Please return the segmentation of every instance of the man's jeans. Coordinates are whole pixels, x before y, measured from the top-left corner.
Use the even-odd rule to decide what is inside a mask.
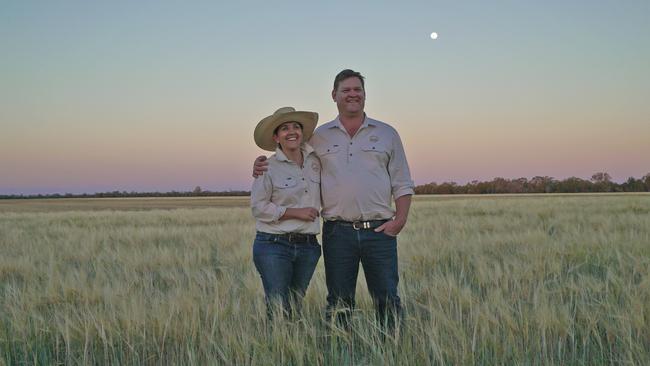
[[[365,229],[355,230],[353,227],[332,221],[326,221],[323,226],[323,253],[325,262],[326,278],[328,293],[328,320],[337,306],[342,307],[337,310],[337,320],[345,327],[349,327],[349,319],[355,304],[355,294],[359,263],[363,265],[367,285],[375,306],[378,321],[389,328],[393,328],[397,317],[401,317],[401,305],[397,290],[399,278],[398,274],[397,243],[396,237],[392,237],[382,232],[374,232],[374,229]]]
[[[285,315],[294,315],[299,312],[301,303],[321,254],[321,248],[317,241],[306,243],[291,243],[272,234],[258,232],[255,239],[253,249],[253,257],[255,265],[262,279],[267,305],[267,315],[272,318],[274,303],[281,303]]]

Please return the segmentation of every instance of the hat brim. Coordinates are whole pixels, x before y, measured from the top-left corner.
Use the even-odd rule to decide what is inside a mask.
[[[261,120],[257,125],[254,131],[254,139],[257,146],[264,150],[271,151],[276,151],[277,144],[273,138],[273,133],[277,127],[286,122],[299,122],[302,126],[303,138],[303,142],[307,142],[313,134],[318,121],[318,113],[305,111],[295,111],[293,112],[285,113],[278,115],[271,115]]]

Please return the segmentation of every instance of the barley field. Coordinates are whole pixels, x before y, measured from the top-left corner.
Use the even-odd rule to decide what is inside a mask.
[[[0,364],[241,365],[650,365],[650,194],[612,195],[454,196],[415,196],[407,228],[399,235],[400,291],[406,314],[399,333],[386,335],[376,325],[365,282],[361,276],[357,291],[359,305],[353,319],[353,330],[349,333],[323,320],[326,291],[322,258],[306,295],[303,318],[292,320],[266,320],[262,285],[251,261],[254,224],[245,198],[163,199],[0,201]]]

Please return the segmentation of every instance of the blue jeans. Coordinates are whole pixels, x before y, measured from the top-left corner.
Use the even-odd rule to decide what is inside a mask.
[[[254,263],[261,277],[264,289],[267,306],[267,315],[272,318],[274,303],[281,303],[285,315],[293,315],[299,312],[301,303],[321,254],[321,248],[317,241],[306,243],[295,243],[268,233],[257,232],[253,248],[253,255]]]
[[[374,229],[364,229],[356,230],[350,226],[341,224],[334,221],[326,221],[323,226],[323,253],[324,257],[328,292],[328,319],[331,319],[332,312],[338,307],[343,307],[337,310],[337,319],[345,328],[349,327],[349,320],[351,313],[355,306],[355,295],[359,264],[362,263],[368,288],[374,303],[378,322],[392,329],[401,316],[402,310],[397,288],[399,282],[397,252],[397,239],[382,232],[374,232]]]

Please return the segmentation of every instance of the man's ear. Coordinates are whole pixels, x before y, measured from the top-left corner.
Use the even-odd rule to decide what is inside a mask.
[[[336,90],[333,89],[331,93],[332,99],[335,103],[336,101],[336,97],[335,99],[336,94]]]

